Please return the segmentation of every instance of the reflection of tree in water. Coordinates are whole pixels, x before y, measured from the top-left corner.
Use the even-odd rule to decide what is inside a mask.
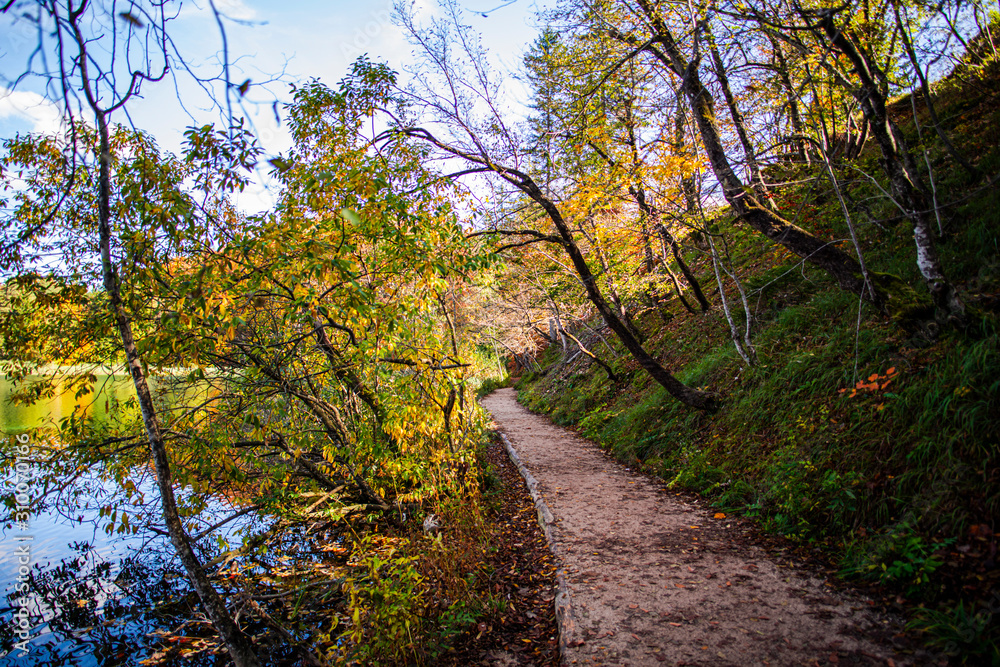
[[[36,567],[31,575],[27,594],[13,590],[7,595],[0,621],[0,650],[5,657],[0,657],[0,665],[20,665],[36,667],[135,665],[152,654],[157,643],[156,631],[170,631],[196,616],[197,601],[182,574],[173,567],[168,557],[154,548],[143,549],[141,554],[116,561],[105,560],[91,544],[77,541],[69,546],[76,554],[51,567]],[[31,652],[24,656],[13,648],[18,639],[10,622],[22,595],[31,599],[32,619],[36,624],[38,611],[46,621],[32,632]],[[185,665],[216,665],[216,659],[206,653],[183,660]],[[185,634],[197,633],[197,625],[185,627]]]

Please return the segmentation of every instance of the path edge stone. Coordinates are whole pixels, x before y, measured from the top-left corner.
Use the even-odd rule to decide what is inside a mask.
[[[537,521],[542,529],[550,550],[561,563],[557,566],[556,574],[558,585],[558,592],[555,598],[555,609],[559,638],[558,642],[561,662],[567,664],[569,636],[575,631],[572,613],[570,594],[565,572],[556,546],[555,535],[555,518],[538,489],[538,482],[525,466],[505,433],[497,427],[496,432],[500,435],[509,458],[518,470],[524,480],[535,505]]]

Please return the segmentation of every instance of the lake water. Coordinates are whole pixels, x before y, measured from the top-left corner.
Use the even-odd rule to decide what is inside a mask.
[[[193,599],[167,538],[149,532],[126,536],[106,534],[98,508],[109,501],[114,487],[92,472],[69,487],[72,492],[83,491],[69,503],[49,503],[33,512],[24,526],[12,520],[0,525],[0,666],[54,667],[58,666],[137,665],[154,652],[155,632],[172,630],[190,619]],[[59,393],[32,406],[11,405],[8,399],[14,388],[0,379],[0,453],[5,454],[5,493],[9,493],[14,481],[9,456],[17,445],[16,432],[53,426],[76,411],[99,420],[112,419],[115,410],[131,397],[131,381],[106,375],[98,376],[94,394],[78,398],[69,393]],[[136,481],[149,500],[155,500],[156,492],[147,474],[137,470]],[[27,644],[15,633],[20,614],[27,614],[30,629]],[[215,665],[215,659],[207,655],[183,662],[187,665]],[[32,430],[21,439],[25,440],[44,437],[41,432]],[[135,522],[160,521],[152,516],[135,518]],[[1,515],[15,519],[8,508]],[[229,510],[219,505],[216,512]]]
[[[150,540],[139,536],[108,536],[101,528],[97,512],[90,508],[79,509],[76,517],[64,516],[51,507],[31,517],[26,526],[6,524],[0,538],[0,580],[4,588],[1,599],[3,626],[0,635],[0,665],[126,665],[146,657],[150,640],[145,636],[161,625],[150,611],[157,600],[185,593],[184,579],[170,572],[177,570],[167,544],[160,538]],[[22,607],[27,609],[30,621],[30,638],[26,645],[12,630]],[[31,571],[27,579],[19,574],[21,560],[27,560]],[[92,481],[96,488],[93,496],[100,495],[100,484]]]
[[[96,374],[93,393],[86,396],[76,397],[74,391],[67,389],[65,382],[57,383],[55,394],[50,398],[45,398],[29,405],[18,404],[11,401],[16,387],[0,375],[0,434],[8,434],[36,428],[57,426],[60,420],[69,418],[76,410],[81,416],[91,417],[99,421],[107,420],[114,414],[116,407],[130,400],[135,394],[130,378],[105,374]],[[39,380],[41,376],[28,376],[27,382]]]

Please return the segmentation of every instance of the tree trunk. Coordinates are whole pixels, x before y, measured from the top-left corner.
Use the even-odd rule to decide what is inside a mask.
[[[579,339],[564,329],[562,330],[564,334],[576,343],[580,352],[589,357],[603,369],[611,382],[615,383],[619,382],[619,378],[608,364],[601,359],[594,353],[585,347]]]
[[[379,396],[365,385],[363,381],[332,344],[326,332],[326,328],[317,318],[313,318],[316,340],[327,359],[334,374],[346,388],[364,402],[372,412],[375,422],[376,433],[380,434],[390,445],[394,453],[399,453],[400,449],[399,443],[385,432],[383,426],[388,416]]]
[[[697,313],[696,309],[692,306],[684,296],[683,289],[676,275],[669,266],[669,260],[667,244],[665,240],[661,237],[662,255],[663,269],[671,280],[679,300],[687,311],[693,314]]]
[[[707,312],[711,307],[702,291],[700,284],[680,255],[678,245],[675,240],[661,223],[655,223],[654,227],[663,241],[670,247],[673,255],[690,286],[695,293],[703,312]],[[629,186],[629,192],[640,208],[643,233],[648,237],[648,221],[659,218],[658,211],[647,201],[645,189],[641,181],[637,181]],[[639,164],[637,140],[634,132],[630,131],[630,145],[635,167]],[[674,275],[667,267],[669,273],[675,284],[682,303],[690,310]],[[690,196],[686,193],[688,200],[688,212],[693,211],[696,204],[694,200],[692,187]],[[683,142],[683,132],[677,138],[678,142]],[[680,153],[677,145],[675,143],[675,152]],[[613,164],[611,160],[605,156],[607,160]]]
[[[106,114],[97,107],[96,100],[92,100],[91,105],[95,112],[100,139],[99,171],[99,239],[104,287],[108,295],[111,312],[122,341],[122,346],[135,389],[153,461],[157,485],[160,493],[163,517],[170,539],[201,602],[201,606],[226,645],[236,667],[258,667],[259,663],[250,641],[234,621],[221,597],[214,588],[199,560],[184,528],[176,506],[169,460],[152,397],[134,338],[131,320],[126,311],[119,285],[119,280],[111,255],[110,170],[111,160],[109,130]],[[83,74],[86,82],[86,69]]]
[[[899,6],[894,4],[893,9],[897,27],[900,33],[901,39],[918,81],[931,121],[940,140],[946,149],[967,173],[972,182],[976,182],[981,178],[980,174],[956,148],[944,130],[937,115],[936,110],[928,83],[913,47],[911,40],[902,20]]]
[[[897,204],[914,226],[914,237],[917,253],[917,265],[931,294],[940,320],[965,321],[965,306],[953,286],[946,278],[935,247],[932,221],[927,209],[926,197],[914,162],[901,132],[888,115],[885,98],[876,81],[876,66],[834,22],[834,13],[829,11],[824,14],[820,24],[825,35],[832,45],[849,59],[861,84],[852,91],[859,104],[882,154],[882,166],[889,179],[892,192]]]
[[[621,320],[629,329],[631,333],[640,343],[644,342],[644,336],[635,323],[612,281],[609,279],[608,293],[610,302],[614,305]],[[602,246],[595,241],[592,245],[595,249],[602,272],[610,277],[610,267]],[[565,340],[562,341],[565,349]]]
[[[756,365],[756,354],[748,335],[744,337],[742,341],[734,319],[730,310],[723,280],[720,273],[721,258],[716,250],[714,242],[710,234],[707,237],[712,257],[713,265],[723,311],[730,329],[731,337],[737,352],[746,363],[751,366]],[[750,329],[748,321],[747,331]]]
[[[780,244],[807,261],[825,270],[836,279],[842,288],[858,294],[864,291],[864,282],[857,262],[830,242],[824,241],[762,206],[739,179],[729,163],[715,121],[715,116],[711,95],[701,84],[696,68],[685,67],[685,89],[694,112],[708,157],[717,178],[722,186],[725,197],[735,213],[753,228],[774,242]],[[866,293],[866,298],[872,298]]]
[[[681,78],[684,91],[696,121],[706,154],[727,201],[737,216],[747,222],[752,228],[833,276],[842,288],[862,296],[883,309],[885,296],[881,291],[873,295],[868,292],[857,261],[830,242],[824,241],[778,215],[759,203],[752,190],[741,181],[734,171],[725,152],[714,109],[714,98],[701,81],[696,62],[688,63],[666,25],[659,19],[647,0],[638,0],[656,32],[655,38],[647,50]]]
[[[676,100],[677,104],[674,119],[675,123],[673,148],[676,156],[683,156],[687,151],[685,139],[687,122],[686,105],[683,99],[683,90],[676,90]],[[697,208],[697,189],[693,176],[682,176],[681,181],[681,190],[685,203],[685,213],[692,214]]]
[[[459,347],[457,341],[457,335],[455,323],[448,308],[444,294],[438,293],[438,300],[447,324],[449,333],[454,362],[459,364],[460,360]],[[464,377],[459,381],[457,390],[460,416],[459,416],[464,426],[467,414],[466,401],[466,381]]]
[[[640,218],[640,231],[642,239],[643,253],[643,271],[646,275],[653,273],[655,266],[655,262],[652,247],[648,217],[644,213]]]
[[[809,155],[806,149],[805,128],[801,118],[798,101],[799,97],[790,78],[788,67],[780,41],[767,33],[772,45],[777,65],[776,70],[786,96],[786,101],[789,111],[789,117],[795,137],[792,144],[801,161],[806,164],[810,163]]]
[[[574,238],[573,234],[558,208],[528,175],[518,170],[495,163],[487,154],[471,154],[437,139],[430,133],[420,128],[411,128],[400,131],[426,141],[455,156],[481,166],[484,171],[489,170],[517,188],[540,206],[555,226],[558,233],[558,241],[569,257],[589,299],[608,326],[619,338],[627,350],[652,378],[665,388],[670,395],[688,406],[707,411],[716,411],[720,405],[714,394],[685,386],[643,348],[642,344],[605,298],[594,275]]]
[[[534,182],[523,178],[517,182],[524,192],[543,208],[554,224],[562,240],[563,247],[578,274],[590,300],[608,325],[615,333],[629,352],[650,376],[668,391],[670,395],[691,407],[707,411],[716,411],[720,405],[712,394],[688,387],[679,381],[645,350],[640,342],[605,299],[595,277],[575,241],[569,228],[557,207],[543,195]]]
[[[766,198],[767,190],[759,165],[756,158],[756,153],[750,141],[743,116],[733,95],[725,65],[715,43],[713,35],[709,34],[710,51],[720,86],[744,154],[749,172],[751,185],[757,192],[758,198],[763,200],[769,207],[774,208]]]
[[[666,246],[669,247],[674,258],[695,295],[703,313],[711,309],[711,305],[703,291],[700,283],[681,256],[679,246],[676,240],[663,224],[657,223],[656,228]]]

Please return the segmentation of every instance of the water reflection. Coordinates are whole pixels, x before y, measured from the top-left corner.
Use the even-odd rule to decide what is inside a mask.
[[[108,421],[134,396],[135,391],[129,378],[115,375],[97,373],[93,375],[94,381],[91,393],[78,396],[76,390],[69,387],[71,380],[68,374],[53,381],[51,395],[27,405],[12,401],[15,392],[32,383],[44,380],[46,376],[29,375],[23,383],[17,386],[0,375],[0,433],[12,433],[29,429],[58,426],[61,421],[70,418],[73,414],[100,423]]]
[[[80,391],[79,368],[59,368],[52,376],[30,375],[16,385],[0,374],[0,434],[43,428],[54,428],[72,416],[98,424],[104,424],[130,414],[138,414],[133,405],[135,389],[129,376],[87,372],[90,381],[86,393]],[[165,409],[183,400],[192,400],[207,393],[216,393],[207,385],[198,387],[186,382],[182,375],[150,377],[151,391],[159,397],[160,408]],[[13,400],[16,394],[38,382],[49,382],[50,387],[43,396],[29,404]]]
[[[27,528],[15,524],[7,511],[2,514],[11,522],[0,528],[0,665],[42,667],[69,666],[138,665],[155,654],[159,632],[174,631],[183,624],[186,638],[196,641],[200,631],[198,606],[166,537],[144,529],[136,534],[112,534],[105,530],[109,518],[100,516],[102,506],[129,512],[129,523],[134,526],[159,525],[158,498],[148,469],[135,469],[129,478],[148,505],[127,507],[115,482],[101,479],[99,466],[70,482],[66,476],[66,489],[34,506]],[[9,434],[31,429],[34,444],[53,438],[59,423],[72,415],[92,428],[111,424],[135,412],[126,405],[134,393],[130,379],[106,375],[94,375],[93,392],[77,396],[68,375],[55,382],[50,396],[28,406],[9,403],[15,387],[0,379],[0,453],[9,455],[15,439]],[[29,612],[32,627],[27,645],[19,644],[16,615],[22,606]],[[237,546],[241,540],[238,531],[254,520],[247,517],[227,525],[221,532],[224,540]],[[215,501],[201,517],[207,526],[233,511],[227,503]],[[30,544],[30,571],[19,583],[18,548]],[[183,665],[215,665],[218,661],[209,651],[186,656]],[[167,402],[173,391],[190,392],[170,377],[157,382]],[[207,561],[219,547],[207,539],[201,555]],[[12,487],[9,475],[4,482],[4,493],[9,493]]]
[[[90,478],[80,482],[85,493],[77,497],[79,504],[71,518],[51,503],[32,519],[27,531],[8,525],[2,533],[3,556],[0,560],[0,580],[4,587],[0,617],[0,666],[27,665],[35,667],[118,665],[137,665],[153,654],[158,631],[172,631],[198,617],[197,604],[166,537],[146,531],[132,535],[110,534],[103,529],[96,506],[107,501],[107,487],[98,480]],[[31,536],[31,567],[25,591],[19,589],[15,537],[22,534]],[[26,598],[33,626],[27,652],[19,650],[15,614]],[[241,525],[237,520],[222,534],[228,543],[239,544],[239,528],[248,526],[249,518]],[[217,659],[208,653],[184,660],[185,665],[215,665]],[[213,521],[233,510],[217,502],[204,520]],[[136,522],[155,520],[150,508],[135,508]],[[146,497],[155,496],[148,479],[142,486]],[[217,550],[207,546],[201,555],[207,559]]]
[[[163,554],[131,551],[127,557],[107,559],[91,543],[77,542],[68,546],[75,554],[55,564],[36,564],[31,575],[28,594],[33,618],[43,621],[32,630],[33,637],[25,652],[15,645],[21,640],[12,633],[12,624],[6,622],[0,632],[0,643],[6,656],[0,659],[0,665],[76,666],[105,665],[136,665],[151,653],[149,634],[159,628],[171,628],[169,615],[155,612],[156,607],[167,601],[187,598],[187,589],[180,576],[164,576],[171,573],[170,559]],[[14,608],[21,593],[15,592],[7,594],[8,605]],[[12,610],[3,614],[6,621]]]

